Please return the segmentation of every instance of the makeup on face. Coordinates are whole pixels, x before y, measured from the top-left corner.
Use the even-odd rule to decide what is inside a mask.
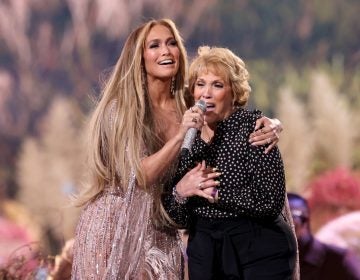
[[[233,111],[233,96],[231,87],[229,83],[221,76],[215,73],[210,69],[208,69],[200,72],[196,80],[194,88],[194,99],[197,100],[202,99],[206,102],[207,106],[206,115],[205,113],[206,120],[209,124],[218,122],[230,116]]]
[[[176,75],[179,68],[179,59],[180,53],[177,42],[172,33],[170,29],[165,26],[161,25],[154,25],[151,29],[146,39],[144,50],[144,57],[145,69],[149,78],[170,78]]]

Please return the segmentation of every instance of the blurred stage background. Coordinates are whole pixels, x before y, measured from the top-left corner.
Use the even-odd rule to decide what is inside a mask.
[[[57,255],[65,242],[73,236],[79,210],[68,205],[70,196],[78,191],[85,174],[83,143],[84,125],[98,95],[100,84],[116,61],[126,37],[133,28],[146,19],[166,17],[173,19],[182,33],[190,59],[200,44],[229,47],[245,60],[251,74],[252,93],[250,107],[257,107],[267,115],[281,120],[285,128],[279,144],[286,166],[288,190],[301,194],[309,199],[312,210],[312,226],[322,239],[353,249],[360,255],[360,172],[360,6],[358,0],[296,0],[288,1],[266,0],[213,0],[201,1],[179,0],[0,0],[0,245],[0,267],[21,251],[23,255],[40,252],[43,257]]]

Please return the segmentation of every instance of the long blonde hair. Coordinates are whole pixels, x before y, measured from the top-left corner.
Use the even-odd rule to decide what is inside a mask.
[[[148,153],[152,154],[162,147],[164,143],[155,133],[153,115],[147,90],[145,68],[143,64],[143,55],[146,37],[154,25],[162,25],[168,28],[172,33],[180,50],[179,69],[175,77],[174,97],[178,114],[181,116],[186,109],[184,97],[184,87],[187,65],[187,54],[181,37],[174,23],[170,19],[149,20],[133,31],[129,36],[126,41],[121,54],[113,70],[102,91],[102,96],[92,115],[89,126],[88,158],[89,162],[90,182],[89,186],[80,198],[80,206],[93,199],[108,185],[116,186],[126,190],[131,172],[135,173],[137,183],[147,189],[144,172],[141,168],[141,159],[144,155],[145,146]]]

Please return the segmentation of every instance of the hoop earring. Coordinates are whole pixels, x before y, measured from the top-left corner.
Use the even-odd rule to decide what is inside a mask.
[[[173,96],[175,95],[175,77],[172,77],[171,84],[171,86],[170,91]]]

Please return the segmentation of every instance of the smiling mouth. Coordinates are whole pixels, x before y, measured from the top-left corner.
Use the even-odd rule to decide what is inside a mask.
[[[158,63],[160,65],[171,65],[175,63],[174,60],[170,59],[165,59],[167,60],[164,60]]]

